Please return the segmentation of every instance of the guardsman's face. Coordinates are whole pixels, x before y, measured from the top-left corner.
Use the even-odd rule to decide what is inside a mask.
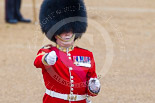
[[[75,34],[74,36],[72,32],[68,32],[68,33],[65,32],[59,35],[55,36],[56,40],[56,43],[61,46],[64,47],[69,47],[73,45],[74,44],[74,40]]]

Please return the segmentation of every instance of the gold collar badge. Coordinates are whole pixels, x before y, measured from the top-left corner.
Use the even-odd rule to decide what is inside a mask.
[[[69,52],[73,50],[74,48],[74,46],[68,47],[69,48],[62,47],[58,45],[55,46],[61,51],[65,52]]]

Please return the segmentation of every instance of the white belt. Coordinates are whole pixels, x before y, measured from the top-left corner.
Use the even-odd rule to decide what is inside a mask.
[[[86,95],[78,95],[72,94],[74,95],[69,94],[65,94],[57,93],[57,92],[46,89],[46,94],[50,95],[49,96],[57,98],[66,100],[71,101],[78,101],[86,99]]]

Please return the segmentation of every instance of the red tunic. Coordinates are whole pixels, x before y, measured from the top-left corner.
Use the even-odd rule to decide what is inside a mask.
[[[87,84],[87,80],[88,82],[90,78],[96,78],[97,76],[95,70],[95,64],[92,52],[89,51],[75,46],[73,50],[68,52],[68,53],[60,51],[60,50],[55,47],[49,46],[49,45],[39,50],[36,58],[34,62],[34,64],[36,67],[37,68],[42,68],[42,72],[46,88],[53,91],[63,94],[75,94],[82,95],[87,94],[91,96],[95,96],[98,94],[95,94],[89,91]],[[53,97],[50,96],[45,93],[44,97],[43,98],[43,103],[86,103],[86,100],[76,101],[69,102],[68,100],[65,100]],[[57,60],[55,64],[51,66],[45,65],[43,64],[42,59],[42,58],[45,54],[50,52],[54,50],[55,51],[57,56]]]

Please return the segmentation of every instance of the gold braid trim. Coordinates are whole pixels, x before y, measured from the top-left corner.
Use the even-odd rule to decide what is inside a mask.
[[[45,53],[46,52],[42,52],[38,54],[37,57],[41,55],[44,55]]]

